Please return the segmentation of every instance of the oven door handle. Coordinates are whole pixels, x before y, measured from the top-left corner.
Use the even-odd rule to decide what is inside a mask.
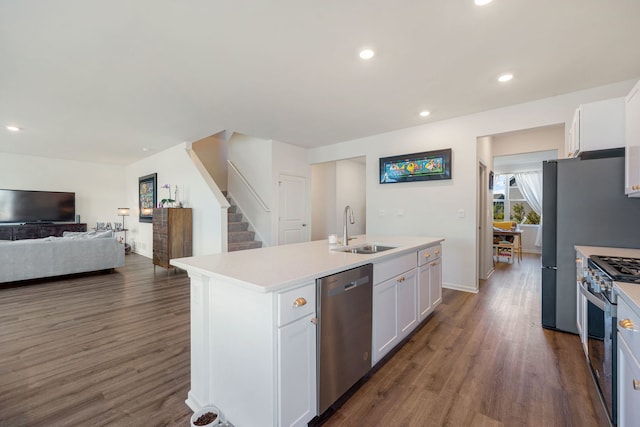
[[[604,312],[605,310],[606,312],[606,307],[605,302],[591,293],[586,287],[586,283],[582,282],[580,285],[580,290],[583,296],[585,296],[589,302],[590,302]]]

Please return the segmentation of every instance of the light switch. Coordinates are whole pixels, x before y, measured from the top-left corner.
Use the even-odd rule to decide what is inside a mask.
[[[465,216],[465,210],[463,209],[459,209],[457,212],[458,219],[459,218],[464,218]]]
[[[396,211],[396,215],[399,217],[403,217],[405,213],[404,209],[399,209]]]
[[[378,212],[378,216],[380,217],[384,217],[385,215],[386,214],[384,209],[379,209]]]

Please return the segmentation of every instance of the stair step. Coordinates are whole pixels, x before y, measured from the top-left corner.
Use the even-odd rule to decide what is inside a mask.
[[[253,241],[255,236],[255,232],[253,231],[236,231],[232,232],[228,232],[228,242],[231,243],[244,242]]]
[[[237,207],[236,205],[233,205],[229,206],[229,207],[227,211],[229,213],[237,213]]]
[[[248,229],[248,222],[228,222],[228,232],[247,231]]]
[[[251,241],[247,242],[238,242],[228,243],[228,250],[229,252],[249,249],[260,248],[262,247],[262,242],[260,241]]]
[[[241,222],[243,217],[242,213],[229,213],[228,211],[228,222]]]

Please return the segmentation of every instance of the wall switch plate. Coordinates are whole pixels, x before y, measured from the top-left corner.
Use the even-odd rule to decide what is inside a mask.
[[[465,216],[465,210],[463,209],[459,209],[457,212],[458,219],[459,218],[464,218]]]

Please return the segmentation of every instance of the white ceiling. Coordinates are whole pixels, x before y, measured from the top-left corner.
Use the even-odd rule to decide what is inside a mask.
[[[640,0],[497,0],[481,9],[470,0],[351,0],[347,1],[271,0],[110,0],[0,0],[0,125],[14,124],[24,129],[17,134],[0,129],[0,151],[125,165],[181,142],[191,142],[225,129],[305,147],[320,146],[605,84],[640,77]],[[377,55],[367,63],[356,56],[362,47],[372,47]],[[505,70],[516,74],[509,84],[497,84],[496,77]],[[417,116],[424,108],[433,112],[427,119]]]

